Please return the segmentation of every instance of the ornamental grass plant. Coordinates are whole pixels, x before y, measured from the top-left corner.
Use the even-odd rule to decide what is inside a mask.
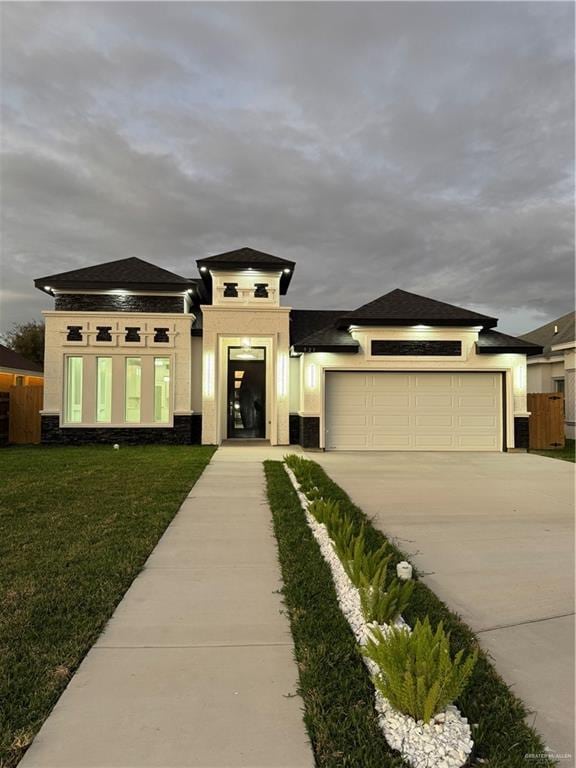
[[[423,622],[417,620],[412,632],[405,628],[392,627],[385,635],[379,627],[374,629],[371,637],[363,648],[364,655],[375,663],[380,671],[374,677],[374,685],[395,709],[419,721],[427,723],[435,716],[443,712],[463,691],[471,675],[477,659],[477,650],[464,657],[464,650],[459,650],[452,658],[449,647],[449,634],[444,631],[441,621],[434,632],[427,616]]]

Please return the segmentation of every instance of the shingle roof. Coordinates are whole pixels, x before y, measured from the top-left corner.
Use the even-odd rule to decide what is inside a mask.
[[[296,263],[249,247],[243,247],[232,251],[226,252],[197,260],[197,265],[207,286],[211,285],[210,269],[247,269],[252,267],[258,269],[281,270],[280,285],[280,294],[286,294]]]
[[[552,345],[565,344],[575,341],[576,333],[576,312],[572,311],[532,331],[521,336],[524,340],[538,344],[542,347],[544,355],[562,355],[562,351],[554,352],[551,349]]]
[[[292,309],[290,313],[290,345],[296,344],[308,336],[330,325],[335,325],[338,320],[342,315],[347,314],[347,310],[310,310]]]
[[[262,252],[249,247],[244,247],[230,251],[218,254],[198,260],[198,263],[231,263],[236,264],[240,263],[248,265],[253,264],[272,265],[276,265],[280,268],[285,267],[293,268],[295,263],[268,253]]]
[[[351,325],[388,325],[431,324],[443,326],[472,325],[481,325],[485,327],[494,327],[498,319],[399,289],[396,289],[362,306],[341,318],[339,326],[344,327]]]
[[[52,288],[70,288],[133,289],[164,290],[168,291],[181,290],[196,284],[199,280],[185,278],[137,257],[130,257],[123,259],[60,273],[36,279],[35,284],[36,288],[45,289],[46,285]]]
[[[339,329],[331,325],[315,332],[293,345],[294,351],[299,352],[324,352],[347,353],[356,353],[359,349],[359,344],[351,336],[347,331]]]
[[[529,342],[521,338],[514,337],[494,330],[484,330],[479,333],[477,345],[478,354],[513,353],[530,355],[541,354],[542,348],[540,345]]]
[[[0,345],[0,368],[5,368],[27,372],[36,372],[40,373],[43,371],[43,367],[38,363],[28,360],[18,353],[1,344]]]

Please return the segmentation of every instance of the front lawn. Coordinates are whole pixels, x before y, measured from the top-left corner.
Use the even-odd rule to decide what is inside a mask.
[[[530,452],[535,454],[559,459],[572,462],[576,462],[576,441],[574,440],[566,439],[564,448],[545,450],[531,450]]]
[[[0,717],[0,767],[14,767],[54,705],[79,663],[97,638],[115,608],[215,451],[211,446],[158,446],[122,447],[118,452],[109,447],[40,447],[4,448],[0,453]]]

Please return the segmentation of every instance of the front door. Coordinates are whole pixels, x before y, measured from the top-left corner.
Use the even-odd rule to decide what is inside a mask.
[[[228,384],[227,388],[228,422],[228,438],[250,439],[257,438],[266,438],[266,406],[265,399],[266,389],[265,348],[255,348],[235,347],[228,350]]]

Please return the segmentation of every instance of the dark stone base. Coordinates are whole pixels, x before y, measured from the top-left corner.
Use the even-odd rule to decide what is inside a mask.
[[[99,444],[159,444],[163,445],[176,444],[180,445],[197,444],[201,443],[201,414],[174,415],[174,427],[129,427],[61,428],[59,424],[59,417],[55,415],[41,416],[41,443],[47,445],[76,445]]]
[[[319,448],[320,444],[320,417],[306,417],[300,416],[300,425],[299,444],[304,448]]]
[[[529,447],[529,417],[514,417],[514,440],[515,448],[528,449]]]
[[[300,440],[300,419],[301,417],[297,414],[289,414],[289,444],[292,445],[299,444]]]

